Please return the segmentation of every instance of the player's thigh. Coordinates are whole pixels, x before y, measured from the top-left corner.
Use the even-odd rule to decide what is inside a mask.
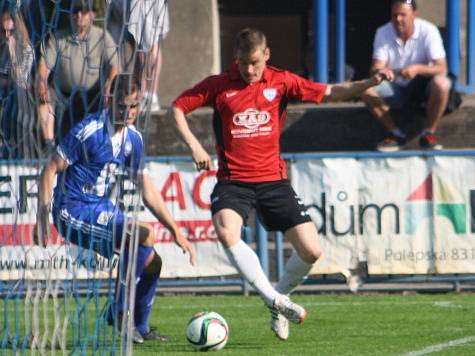
[[[320,245],[319,236],[315,224],[312,222],[305,222],[307,223],[300,224],[288,229],[285,233],[286,238],[292,245],[299,255],[305,262],[310,263],[314,263],[321,255],[321,249]]]
[[[211,209],[213,217],[213,223],[217,234],[220,241],[227,247],[231,246],[239,241],[241,237],[241,231],[242,225],[246,222],[250,209],[255,205],[255,190],[253,186],[249,184],[234,182],[226,182],[218,182],[214,188],[211,197]]]
[[[280,231],[284,232],[293,227],[300,224],[311,221],[311,219],[304,205],[291,186],[287,179],[279,181],[259,184],[257,196],[256,211],[261,222],[268,231]]]
[[[227,248],[232,246],[239,242],[241,238],[241,231],[243,223],[242,217],[235,211],[231,209],[226,208],[220,210],[213,215],[213,224],[215,228],[218,238],[223,245]]]

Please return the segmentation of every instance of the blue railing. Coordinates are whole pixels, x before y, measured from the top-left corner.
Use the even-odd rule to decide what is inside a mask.
[[[446,0],[446,25],[447,31],[446,42],[449,71],[454,74],[457,78],[465,78],[465,83],[457,82],[457,89],[462,92],[469,94],[475,94],[475,0],[465,0],[467,9],[466,14],[466,30],[467,38],[464,44],[466,51],[466,60],[465,73],[461,73],[460,69],[461,51],[460,33],[461,21],[463,15],[461,4],[461,0]],[[314,66],[315,80],[322,82],[327,82],[329,70],[328,57],[328,32],[328,15],[329,9],[328,4],[328,0],[314,0],[313,4],[314,40],[315,59]],[[346,9],[346,0],[335,0],[335,78],[337,82],[344,81],[344,73],[346,53],[345,23]]]

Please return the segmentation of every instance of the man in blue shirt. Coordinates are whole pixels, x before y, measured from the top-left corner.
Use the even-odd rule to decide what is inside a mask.
[[[37,235],[43,244],[49,235],[49,215],[51,204],[54,224],[62,237],[68,241],[82,247],[87,251],[94,251],[107,258],[111,258],[115,252],[120,251],[121,244],[127,246],[130,238],[138,238],[138,244],[136,264],[136,294],[134,316],[135,323],[134,342],[141,343],[148,339],[163,339],[160,335],[149,328],[148,319],[154,298],[162,261],[153,248],[155,237],[152,226],[144,222],[134,221],[132,217],[127,216],[110,197],[118,174],[126,174],[137,186],[142,194],[143,201],[153,214],[173,235],[178,246],[190,254],[190,263],[194,264],[195,254],[193,247],[186,238],[182,236],[161,195],[153,183],[144,165],[144,146],[141,134],[136,130],[134,123],[138,114],[139,92],[137,82],[130,75],[119,75],[114,82],[114,94],[112,107],[88,116],[76,125],[61,141],[55,153],[43,170],[40,177],[38,214],[37,221]],[[124,312],[122,291],[114,310],[120,316]],[[128,260],[128,250],[126,247],[121,257],[126,264]],[[57,178],[53,198],[51,197],[55,178]],[[121,275],[124,262],[121,262]]]

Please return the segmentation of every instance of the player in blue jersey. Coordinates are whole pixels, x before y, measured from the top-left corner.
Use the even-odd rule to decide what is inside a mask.
[[[61,236],[67,240],[89,251],[94,251],[108,258],[120,250],[120,245],[132,238],[139,238],[136,263],[136,292],[134,316],[135,326],[133,340],[138,344],[150,339],[160,340],[164,338],[149,327],[148,320],[156,290],[161,267],[161,259],[153,248],[155,237],[152,226],[146,223],[134,221],[111,200],[112,189],[118,175],[127,174],[128,178],[135,182],[142,194],[143,201],[153,214],[173,235],[177,245],[190,255],[190,263],[194,265],[195,255],[193,247],[181,234],[161,195],[153,183],[144,165],[144,146],[141,134],[136,129],[134,125],[138,112],[139,100],[138,84],[128,75],[119,75],[115,80],[112,107],[89,115],[75,126],[71,130],[60,142],[55,153],[42,171],[40,178],[38,215],[37,219],[36,236],[43,245],[50,234],[49,227],[49,214],[52,210],[54,224]],[[123,308],[123,291],[118,304],[114,306],[117,315],[121,315]],[[121,257],[123,261],[128,261],[128,248]],[[52,196],[55,179],[57,183]]]

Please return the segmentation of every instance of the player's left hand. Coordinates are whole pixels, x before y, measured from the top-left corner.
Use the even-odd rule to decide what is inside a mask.
[[[183,251],[183,253],[189,253],[189,260],[191,265],[195,267],[196,256],[195,251],[191,243],[178,231],[175,235],[175,242]]]

